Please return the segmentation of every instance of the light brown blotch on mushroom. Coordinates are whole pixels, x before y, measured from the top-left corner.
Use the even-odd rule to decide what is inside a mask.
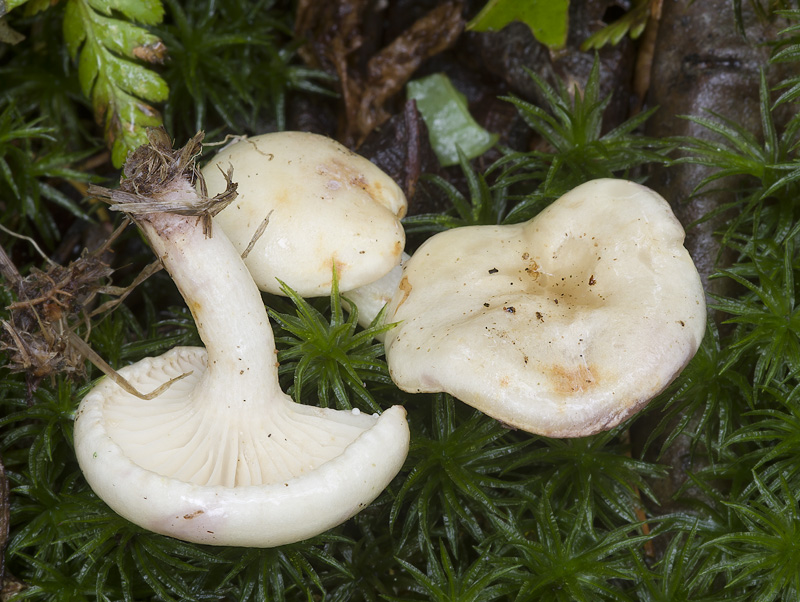
[[[595,376],[595,371],[584,365],[570,366],[555,364],[550,367],[549,371],[555,392],[566,394],[585,391],[598,383]]]

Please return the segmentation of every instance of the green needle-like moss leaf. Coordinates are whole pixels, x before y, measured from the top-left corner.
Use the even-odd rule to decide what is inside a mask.
[[[289,390],[298,402],[303,401],[303,391],[306,384],[316,384],[317,396],[311,403],[325,407],[334,405],[340,409],[351,409],[354,403],[365,410],[378,413],[382,409],[366,386],[368,382],[384,384],[391,383],[383,356],[383,345],[375,341],[375,336],[389,329],[392,325],[381,325],[383,314],[379,314],[368,329],[358,330],[358,309],[350,302],[350,313],[346,319],[338,289],[338,279],[334,271],[330,303],[330,319],[282,282],[282,291],[295,305],[296,315],[270,310],[270,317],[284,330],[276,335],[276,342],[279,346],[278,359],[281,363],[280,374],[293,373],[293,383]]]
[[[628,562],[631,551],[648,541],[650,536],[637,534],[638,525],[631,524],[606,532],[597,532],[587,517],[570,513],[552,504],[545,492],[518,510],[522,516],[501,520],[493,517],[494,535],[503,554],[496,562],[498,567],[505,568],[516,565],[508,578],[517,585],[517,601],[558,602],[590,602],[612,600],[619,602],[627,602],[631,600],[616,583],[635,580],[635,572]]]
[[[431,602],[489,602],[514,591],[514,585],[497,583],[503,576],[516,568],[513,564],[498,570],[491,567],[488,558],[480,557],[470,566],[463,568],[454,562],[444,542],[439,541],[439,555],[434,552],[434,545],[426,544],[426,572],[402,559],[397,560],[416,582],[414,590],[421,596],[412,598],[387,597],[393,602],[399,602],[409,600],[425,600]]]
[[[593,34],[581,44],[581,50],[599,49],[608,44],[617,45],[625,35],[629,35],[632,39],[637,39],[643,32],[650,14],[651,0],[635,0],[633,7],[619,19]]]
[[[435,232],[457,227],[477,225],[495,225],[504,223],[508,201],[507,186],[500,184],[491,188],[487,182],[485,174],[478,173],[471,165],[466,155],[458,148],[458,160],[465,179],[470,197],[469,200],[452,184],[440,176],[430,174],[424,177],[424,181],[429,182],[439,189],[452,204],[454,211],[432,214],[420,214],[406,217],[403,221],[404,226],[408,232]]]
[[[527,125],[550,146],[544,151],[510,152],[492,168],[502,170],[498,178],[498,185],[537,184],[531,192],[509,212],[506,222],[517,222],[531,217],[553,200],[572,188],[591,179],[611,177],[631,178],[633,170],[645,164],[662,164],[667,161],[666,153],[673,148],[673,142],[666,140],[656,140],[642,135],[639,130],[658,108],[653,108],[634,116],[609,131],[604,131],[603,124],[604,111],[611,100],[611,95],[600,96],[600,59],[596,57],[592,69],[582,89],[577,86],[571,91],[560,81],[553,87],[531,71],[530,76],[546,100],[546,108],[515,97],[505,99],[515,105]]]
[[[88,215],[80,206],[57,187],[56,182],[60,180],[86,181],[91,179],[88,175],[72,168],[72,164],[86,157],[88,152],[67,152],[58,144],[56,128],[44,125],[42,118],[27,122],[14,104],[4,106],[0,100],[0,197],[4,201],[0,205],[0,217],[4,225],[21,234],[29,234],[32,226],[48,247],[53,247],[60,235],[52,214],[55,208],[62,209],[81,219],[89,219]]]
[[[726,557],[708,570],[717,573],[724,572],[729,578],[729,589],[739,588],[745,592],[748,600],[767,602],[798,599],[800,595],[800,547],[797,543],[800,538],[800,512],[796,493],[783,481],[777,491],[770,490],[755,473],[753,477],[759,495],[757,499],[747,499],[728,504],[744,527],[741,531],[726,534],[707,542],[707,546],[720,548],[726,552]]]
[[[407,464],[411,469],[396,496],[391,512],[390,520],[392,525],[401,524],[401,536],[404,541],[416,530],[421,538],[429,544],[433,541],[432,534],[442,530],[451,547],[457,550],[459,537],[458,533],[462,528],[477,542],[483,540],[485,524],[477,517],[499,511],[499,491],[513,486],[512,482],[499,476],[532,440],[528,436],[519,441],[507,440],[508,431],[497,422],[456,402],[449,394],[439,394],[422,403],[430,404],[430,425],[415,424]],[[466,418],[458,412],[468,412]]]

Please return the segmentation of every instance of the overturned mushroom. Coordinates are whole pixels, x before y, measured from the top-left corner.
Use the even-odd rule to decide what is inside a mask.
[[[511,426],[552,437],[577,437],[612,428],[646,404],[675,378],[698,349],[704,331],[706,316],[703,290],[693,262],[683,246],[684,231],[665,200],[649,189],[631,182],[606,179],[589,182],[566,194],[529,222],[515,225],[466,227],[438,234],[424,243],[406,264],[398,289],[387,309],[386,321],[401,323],[387,334],[386,349],[390,374],[399,387],[409,392],[446,392]]]
[[[394,406],[379,416],[298,405],[280,390],[273,337],[262,299],[238,252],[211,219],[216,202],[233,196],[231,183],[220,199],[202,199],[195,193],[193,160],[200,146],[200,134],[183,149],[173,150],[163,130],[150,132],[151,145],[138,149],[127,162],[120,191],[93,188],[93,194],[111,199],[114,207],[132,214],[177,285],[192,312],[206,348],[181,347],[119,370],[139,391],[148,391],[172,381],[168,389],[150,401],[136,398],[105,378],[82,400],[75,421],[75,446],[80,465],[92,489],[118,513],[149,530],[198,543],[260,547],[272,547],[308,538],[341,523],[369,504],[399,471],[407,452],[409,435],[403,407]]]
[[[244,139],[222,149],[202,171],[210,195],[217,194],[225,189],[224,171],[233,166],[238,184],[238,198],[218,214],[217,222],[241,253],[246,254],[245,262],[260,290],[282,295],[278,278],[302,296],[329,295],[333,268],[337,271],[340,291],[349,291],[380,279],[399,263],[405,242],[405,235],[400,220],[406,214],[407,200],[398,185],[374,164],[331,139],[315,134],[300,132],[278,132]]]

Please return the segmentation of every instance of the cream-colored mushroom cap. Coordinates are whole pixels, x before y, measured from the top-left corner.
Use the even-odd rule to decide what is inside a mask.
[[[241,400],[233,378],[228,392],[217,390],[215,395],[206,395],[204,386],[210,382],[205,348],[181,347],[119,370],[135,387],[148,391],[173,378],[192,372],[153,400],[145,401],[126,393],[111,380],[105,379],[82,401],[75,423],[76,454],[85,477],[95,492],[118,514],[149,530],[195,543],[255,547],[272,547],[303,540],[323,532],[347,520],[375,499],[402,467],[408,447],[408,429],[403,408],[397,405],[379,415],[319,408],[297,404],[277,390],[269,391],[268,399]],[[247,404],[252,403],[258,411],[248,411]]]
[[[706,322],[704,294],[696,268],[683,245],[684,230],[663,198],[644,186],[623,180],[603,179],[586,183],[567,193],[532,220],[518,225],[465,227],[437,234],[424,243],[406,264],[399,288],[388,307],[386,321],[402,323],[387,334],[386,347],[390,374],[399,387],[410,392],[446,392],[505,423],[530,432],[553,437],[583,436],[614,427],[663,390],[680,372],[699,348]]]
[[[224,148],[202,170],[211,197],[225,189],[226,183],[222,172],[233,166],[233,179],[238,183],[238,198],[217,216],[217,221],[239,251],[244,251],[261,225],[269,218],[268,226],[246,257],[246,264],[261,290],[281,294],[278,277],[302,296],[328,295],[330,291],[333,264],[337,270],[340,290],[347,291],[379,279],[399,263],[405,242],[405,236],[400,220],[406,214],[407,204],[404,194],[394,181],[374,164],[327,137],[304,132],[278,132],[245,139]]]

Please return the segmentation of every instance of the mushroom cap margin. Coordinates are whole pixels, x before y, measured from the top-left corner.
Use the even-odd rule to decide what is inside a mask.
[[[125,518],[154,532],[201,544],[268,548],[295,542],[317,535],[346,521],[373,501],[401,469],[408,451],[409,432],[403,406],[393,406],[377,417],[374,425],[359,436],[341,454],[302,476],[275,483],[239,487],[201,486],[161,475],[141,467],[128,458],[120,447],[109,435],[104,425],[103,397],[118,386],[107,378],[103,378],[82,401],[75,418],[75,449],[80,466],[90,486],[113,510]],[[118,371],[126,378],[152,357]],[[163,355],[185,352],[204,353],[203,348],[182,348],[178,347]],[[297,405],[302,411],[326,414],[336,411]]]

